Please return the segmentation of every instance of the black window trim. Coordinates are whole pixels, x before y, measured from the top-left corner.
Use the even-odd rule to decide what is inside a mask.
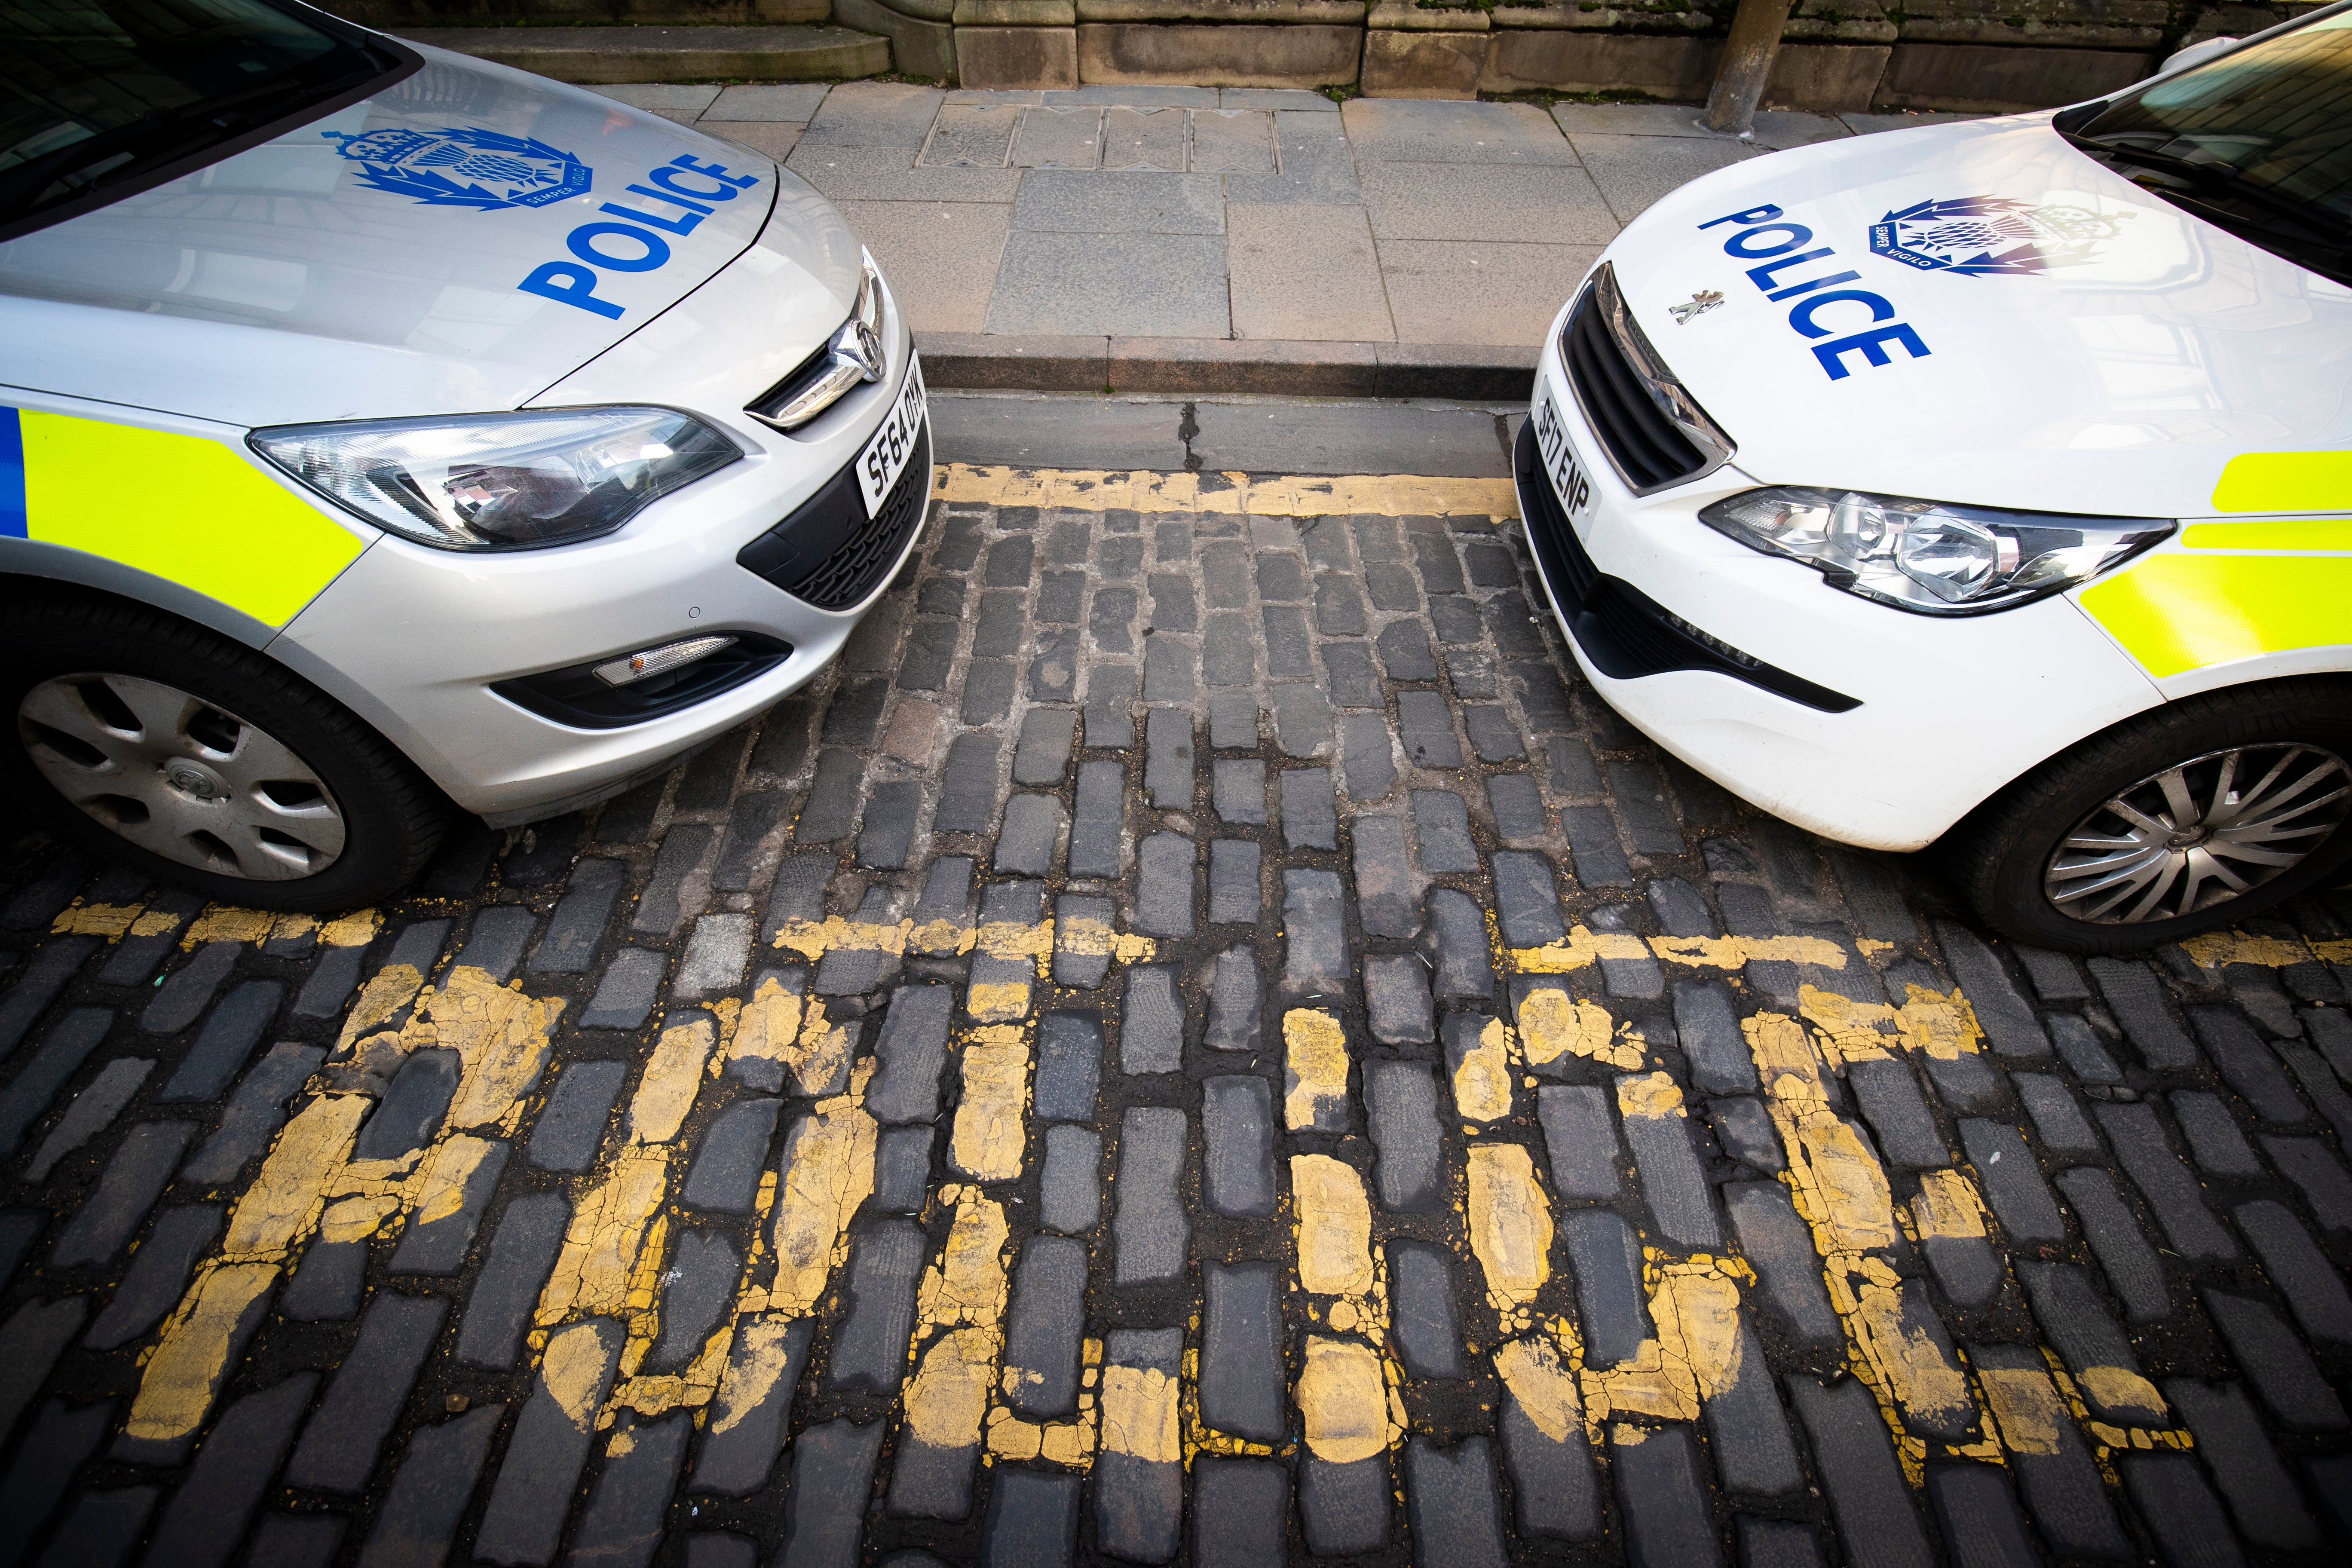
[[[0,224],[0,244],[92,212],[184,176],[268,142],[290,130],[316,121],[373,96],[422,70],[425,59],[400,40],[357,26],[298,0],[257,0],[260,4],[291,16],[346,44],[394,58],[394,67],[362,83],[202,150],[26,216]]]

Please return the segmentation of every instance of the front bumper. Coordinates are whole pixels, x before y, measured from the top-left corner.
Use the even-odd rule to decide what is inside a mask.
[[[1749,802],[1821,836],[1872,848],[1910,851],[1932,842],[1999,788],[2077,741],[2162,700],[2159,692],[2066,597],[1989,615],[1950,620],[1908,614],[1840,593],[1810,568],[1750,551],[1698,521],[1701,507],[1759,483],[1731,464],[1691,483],[1639,499],[1622,482],[1580,410],[1559,363],[1557,320],[1538,366],[1535,410],[1549,397],[1591,486],[1590,510],[1573,524],[1524,439],[1516,477],[1530,547],[1580,668],[1609,705],[1671,753]]]
[[[884,510],[906,517],[864,597],[842,609],[824,610],[771,584],[737,556],[853,464],[915,371],[911,341],[894,308],[888,374],[790,437],[734,418],[722,422],[755,450],[751,456],[653,506],[616,533],[575,546],[491,555],[453,553],[388,537],[378,541],[287,628],[271,651],[372,721],[462,807],[500,826],[530,820],[613,795],[796,689],[825,667],[920,542],[930,484],[929,423],[893,493]],[[789,644],[790,656],[746,680],[681,710],[627,727],[591,730],[559,724],[492,691],[494,685],[685,637],[735,630]]]

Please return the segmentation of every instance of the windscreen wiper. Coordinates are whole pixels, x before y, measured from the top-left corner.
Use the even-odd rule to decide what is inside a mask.
[[[2338,242],[2352,241],[2352,223],[2332,217],[2248,179],[2238,169],[2225,163],[2204,163],[2063,131],[2059,133],[2079,150],[2171,174],[2196,184],[2221,187],[2234,196],[2266,208],[2311,231]]]

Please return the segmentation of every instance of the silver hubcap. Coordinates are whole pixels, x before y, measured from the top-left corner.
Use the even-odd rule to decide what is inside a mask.
[[[2169,920],[2218,909],[2285,872],[2316,850],[2352,809],[2352,768],[2331,752],[2284,742],[2211,752],[2158,773],[2108,799],[2076,823],[2044,868],[2045,894],[2058,910],[2086,922],[2122,924]]]
[[[18,710],[19,731],[33,763],[68,801],[125,839],[172,861],[226,877],[275,881],[316,876],[332,864],[345,847],[344,817],[322,780],[289,749],[256,726],[188,692],[163,683],[114,673],[85,672],[48,679],[26,694]]]

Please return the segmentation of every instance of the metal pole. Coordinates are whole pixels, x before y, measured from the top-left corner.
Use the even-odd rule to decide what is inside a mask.
[[[1740,0],[1705,111],[1697,123],[1710,132],[1745,137],[1752,134],[1754,112],[1769,76],[1793,0]]]

